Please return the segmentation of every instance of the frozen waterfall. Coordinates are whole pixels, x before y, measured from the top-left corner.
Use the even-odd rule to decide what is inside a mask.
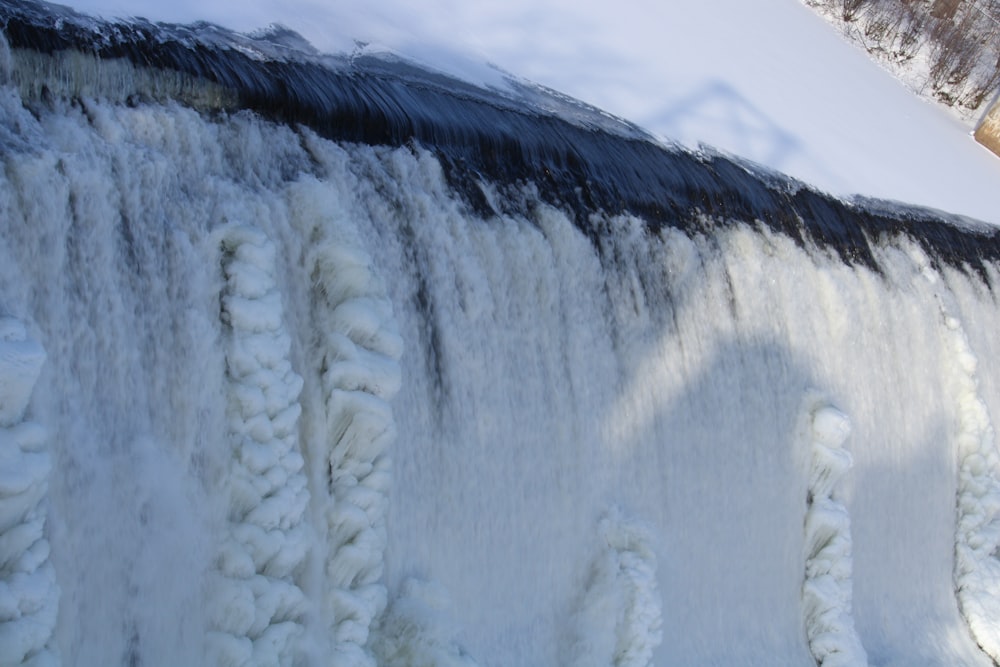
[[[538,91],[479,92],[396,63],[313,62],[280,43],[138,23],[118,28],[41,5],[3,1],[0,108],[0,665],[128,666],[183,665],[455,665],[623,666],[666,665],[989,665],[1000,659],[1000,462],[992,416],[1000,413],[1000,240],[995,231],[941,214],[880,202],[844,203],[723,156],[674,152],[651,143],[637,130]]]

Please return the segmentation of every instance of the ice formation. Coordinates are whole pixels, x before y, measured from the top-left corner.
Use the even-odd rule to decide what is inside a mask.
[[[58,655],[51,645],[57,621],[59,592],[54,571],[49,560],[50,545],[45,534],[48,480],[51,465],[45,428],[25,418],[25,412],[46,355],[40,344],[28,336],[22,322],[3,315],[0,319],[0,666],[54,667],[59,664]]]
[[[988,666],[997,650],[998,465],[990,413],[1000,411],[999,236],[886,203],[848,204],[716,155],[675,153],[625,137],[520,111],[485,91],[429,95],[441,81],[384,63],[337,73],[336,87],[311,86],[327,74],[298,60],[240,60],[239,50],[187,49],[194,32],[178,28],[150,49],[194,70],[207,63],[263,93],[252,110],[164,100],[175,88],[146,89],[161,73],[136,74],[120,49],[111,62],[15,46],[0,61],[12,82],[0,91],[0,305],[28,321],[0,320],[0,577],[1,664],[60,659],[65,665],[363,667],[495,664],[580,667],[765,664]],[[321,130],[358,120],[355,140],[323,135],[276,81],[295,74],[290,92],[358,93]],[[629,210],[608,211],[619,198],[649,203],[652,221]],[[385,123],[429,141],[379,142]],[[45,46],[66,36],[52,22],[38,40]],[[0,0],[4,16],[30,4]],[[822,399],[802,404],[808,387]]]
[[[391,603],[380,625],[375,646],[375,654],[380,665],[392,665],[396,667],[476,667],[476,661],[464,651],[451,632],[456,625],[448,596],[441,586],[412,577],[404,582],[398,594]]]
[[[855,629],[852,613],[852,565],[850,521],[846,507],[835,495],[836,486],[852,465],[851,456],[843,446],[850,432],[850,423],[846,416],[831,405],[819,405],[811,411],[810,422],[812,458],[809,481],[809,495],[805,523],[805,578],[802,595],[804,624],[811,651],[820,667],[860,667],[867,664],[866,654]]]
[[[601,548],[593,564],[576,617],[576,640],[571,650],[573,667],[647,667],[652,664],[653,653],[662,640],[662,605],[656,577],[657,562],[651,532],[640,522],[625,518],[619,508],[613,508],[600,522],[599,529]]]
[[[978,361],[970,345],[954,296],[947,290],[939,273],[920,251],[912,250],[913,259],[933,293],[939,309],[943,342],[948,354],[943,375],[950,395],[955,402],[955,422],[951,435],[957,457],[957,482],[954,578],[959,606],[976,641],[994,661],[1000,660],[1000,601],[995,593],[1000,589],[1000,456],[989,410],[981,394],[977,375]]]
[[[322,511],[325,548],[329,550],[324,563],[325,610],[330,620],[335,664],[375,665],[369,644],[371,627],[385,609],[387,601],[383,564],[386,541],[386,518],[391,471],[387,449],[397,434],[389,400],[399,389],[402,342],[395,328],[392,305],[387,299],[380,279],[373,273],[371,259],[349,229],[339,228],[334,220],[326,220],[325,230],[316,230],[333,238],[318,238],[309,255],[315,293],[313,304],[318,327],[321,382],[326,411],[325,440],[328,444],[322,466],[325,473],[325,506]]]
[[[284,327],[282,300],[274,281],[275,247],[261,231],[245,226],[233,225],[222,230],[222,270],[225,276],[220,315],[226,326],[226,369],[228,384],[228,406],[232,459],[221,481],[228,494],[229,535],[223,539],[212,596],[213,610],[208,656],[212,664],[252,667],[299,664],[303,658],[303,625],[310,606],[302,590],[307,558],[314,539],[306,518],[309,496],[300,448],[298,422],[301,409],[298,398],[303,382],[289,362],[290,338]]]

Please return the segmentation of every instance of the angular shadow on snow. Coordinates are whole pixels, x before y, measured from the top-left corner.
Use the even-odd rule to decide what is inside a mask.
[[[705,126],[713,128],[715,138],[723,136],[729,139],[727,147],[730,151],[763,163],[777,169],[785,168],[791,155],[804,149],[794,135],[788,132],[728,83],[721,80],[710,80],[676,102],[654,115],[655,126],[667,128],[666,135],[673,137],[689,137],[693,131],[702,133]]]

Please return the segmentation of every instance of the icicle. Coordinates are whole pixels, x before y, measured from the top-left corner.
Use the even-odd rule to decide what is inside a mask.
[[[222,320],[228,324],[227,373],[229,388],[228,412],[233,457],[228,478],[230,531],[219,553],[210,655],[214,665],[286,665],[299,657],[308,604],[299,582],[312,538],[304,517],[309,500],[298,436],[299,396],[303,382],[288,362],[290,340],[284,328],[282,302],[274,280],[275,247],[263,233],[249,227],[233,226],[224,231],[222,264],[227,283],[222,299]]]
[[[39,424],[23,419],[26,408],[46,355],[41,346],[28,337],[22,322],[4,316],[0,320],[0,665],[57,665],[59,661],[51,645],[57,617],[59,592],[54,571],[49,561],[49,544],[44,532],[47,511],[46,498],[51,464],[46,445],[47,435]]]
[[[820,405],[812,410],[810,418],[812,458],[809,483],[809,495],[805,521],[805,575],[802,592],[803,619],[810,650],[820,667],[856,667],[867,664],[867,656],[856,630],[852,613],[852,544],[850,532],[850,520],[846,507],[835,496],[836,486],[852,465],[851,455],[842,447],[850,432],[850,423],[847,417],[831,405]]]

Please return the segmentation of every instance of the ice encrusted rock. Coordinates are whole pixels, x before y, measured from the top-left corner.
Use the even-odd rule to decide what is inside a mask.
[[[49,557],[49,544],[44,533],[48,474],[51,466],[45,430],[36,423],[24,420],[24,414],[45,358],[41,345],[29,338],[22,323],[12,318],[0,318],[0,665],[56,665],[60,662],[50,644],[57,620],[59,591]]]
[[[867,656],[856,630],[852,613],[852,546],[849,515],[845,505],[836,498],[836,486],[853,464],[850,455],[842,446],[851,432],[849,419],[836,408],[824,404],[813,408],[810,417],[810,440],[812,459],[810,470],[808,504],[805,519],[805,573],[802,591],[803,621],[811,653],[821,667],[859,667],[867,664]]]
[[[217,574],[212,591],[212,631],[209,635],[209,654],[212,664],[250,666],[295,664],[304,650],[301,645],[309,604],[300,584],[313,536],[305,520],[310,497],[299,445],[298,418],[302,411],[297,399],[304,383],[289,363],[290,338],[285,330],[282,300],[275,279],[275,248],[261,231],[240,225],[224,230],[222,266],[226,278],[221,311],[222,321],[228,325],[226,345],[229,431],[233,450],[228,476],[230,530],[219,549]]]

